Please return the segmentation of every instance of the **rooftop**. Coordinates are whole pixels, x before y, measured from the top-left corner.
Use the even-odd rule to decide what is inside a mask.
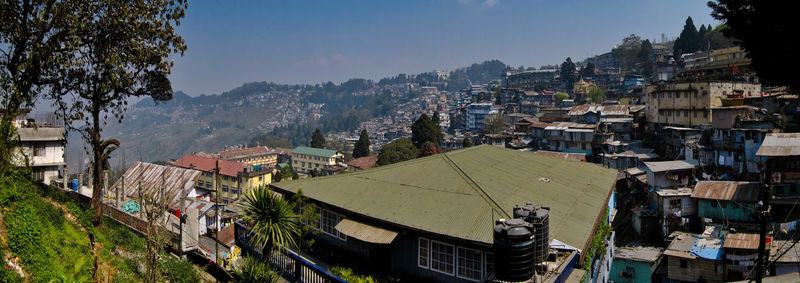
[[[333,157],[337,155],[337,151],[333,150],[316,148],[310,147],[300,146],[298,147],[297,147],[292,150],[292,154],[303,154],[315,156],[329,157]]]
[[[59,127],[40,127],[34,128],[18,128],[17,132],[21,141],[65,141],[64,133],[63,129]]]
[[[378,155],[372,155],[370,156],[362,157],[354,159],[347,163],[348,166],[355,167],[363,170],[368,169],[374,167],[378,159]]]
[[[757,156],[800,156],[800,133],[769,133],[765,138],[760,147],[756,153]]]
[[[614,259],[620,259],[643,262],[652,263],[656,261],[660,257],[663,252],[662,248],[655,247],[639,246],[629,246],[624,247],[615,247],[614,252]]]
[[[140,199],[139,194],[153,196],[159,196],[161,189],[164,188],[164,192],[168,201],[169,207],[173,208],[178,207],[180,199],[186,196],[193,187],[197,178],[202,172],[195,170],[159,165],[143,162],[137,162],[131,166],[117,182],[108,190],[110,194],[114,194],[117,189],[121,189],[126,198]],[[141,190],[138,188],[141,183]]]
[[[274,152],[265,146],[258,146],[256,147],[247,148],[232,150],[228,150],[219,152],[220,157],[223,159],[228,159],[253,156],[258,156],[270,154],[274,154]]]
[[[239,172],[240,173],[244,172],[247,165],[243,164],[243,163],[206,157],[195,155],[187,155],[176,161],[172,162],[172,165],[185,168],[191,168],[206,172],[212,172],[216,167],[218,161],[219,167],[219,173],[222,175],[237,177]]]
[[[582,153],[573,153],[559,152],[540,150],[538,150],[534,152],[535,154],[549,157],[554,158],[575,161],[582,161],[586,158],[586,154]]]
[[[674,161],[669,161],[649,162],[645,162],[646,168],[653,172],[662,172],[684,170],[690,170],[698,166],[698,162],[691,160],[678,160]]]
[[[759,234],[751,233],[737,233],[733,234],[728,234],[725,239],[723,247],[727,249],[739,249],[754,250],[758,249],[759,242],[760,238]]]
[[[719,200],[731,200],[753,202],[758,201],[759,191],[759,183],[757,182],[716,181],[700,181],[695,186],[694,193],[692,193],[692,198]]]
[[[594,164],[556,159],[488,145],[482,145],[347,174],[312,178],[271,184],[277,191],[295,193],[302,189],[305,196],[320,202],[396,226],[492,245],[494,219],[509,218],[514,206],[530,202],[551,207],[550,217],[550,236],[574,247],[585,248],[590,241],[596,222],[604,210],[617,176],[617,171]]]

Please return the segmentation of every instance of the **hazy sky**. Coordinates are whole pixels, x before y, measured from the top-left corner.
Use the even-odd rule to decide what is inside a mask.
[[[536,66],[561,63],[568,55],[576,61],[608,51],[625,36],[632,33],[660,42],[662,33],[669,38],[676,37],[680,32],[687,16],[691,16],[696,24],[718,24],[710,16],[706,1],[684,1],[646,0],[642,1],[600,0],[573,1],[569,0],[482,0],[374,1],[191,1],[185,18],[178,30],[189,45],[184,57],[177,57],[172,76],[174,90],[184,91],[193,96],[204,94],[217,94],[251,81],[270,81],[280,83],[317,83],[331,81],[337,83],[355,77],[376,79],[401,73],[416,73],[434,70],[448,70],[491,59],[498,59],[512,66]]]

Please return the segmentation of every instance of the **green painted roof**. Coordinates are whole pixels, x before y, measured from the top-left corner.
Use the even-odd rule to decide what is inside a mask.
[[[550,232],[551,237],[581,249],[590,238],[595,222],[607,204],[606,199],[616,181],[617,171],[594,164],[559,159],[487,145],[483,145],[347,174],[313,178],[272,184],[279,190],[294,192],[302,189],[305,196],[352,212],[410,228],[467,240],[491,244],[494,220],[509,217],[515,204],[523,205],[527,202],[551,207]],[[550,182],[541,182],[539,178],[548,178]]]
[[[338,151],[332,150],[324,149],[308,147],[303,146],[299,146],[299,147],[294,148],[292,152],[293,154],[297,153],[298,154],[304,154],[316,156],[332,157],[336,155]]]

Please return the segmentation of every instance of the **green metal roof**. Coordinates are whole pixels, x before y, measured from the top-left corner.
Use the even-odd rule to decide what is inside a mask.
[[[303,146],[299,146],[299,147],[294,148],[292,152],[294,154],[304,154],[316,156],[332,157],[336,155],[338,151],[332,150],[324,149],[308,147]]]
[[[608,197],[616,181],[617,171],[588,163],[556,159],[539,155],[486,145],[483,145],[347,174],[313,178],[272,184],[276,189],[295,193],[302,188],[306,197],[358,214],[410,228],[462,239],[492,244],[492,229],[495,219],[510,217],[514,205],[523,205],[527,202],[551,207],[550,236],[575,247],[583,247],[590,239],[596,221],[606,206]],[[539,178],[547,178],[550,182],[543,182]]]

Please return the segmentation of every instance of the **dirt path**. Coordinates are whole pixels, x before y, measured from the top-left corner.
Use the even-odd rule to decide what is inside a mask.
[[[88,242],[93,243],[92,255],[94,259],[93,264],[100,274],[98,274],[97,279],[98,282],[111,282],[113,275],[115,272],[113,265],[109,261],[100,259],[99,255],[103,248],[103,244],[96,241],[91,241],[87,230],[67,208],[65,205],[54,201],[48,198],[41,198],[46,202],[62,210],[66,219],[78,227],[79,230],[87,233],[86,240]]]

